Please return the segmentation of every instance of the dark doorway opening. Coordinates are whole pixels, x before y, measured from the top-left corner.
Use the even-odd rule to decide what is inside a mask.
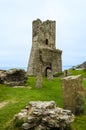
[[[48,45],[48,39],[46,39],[46,45]]]
[[[45,75],[47,78],[47,70],[50,69],[51,71],[51,67],[46,67],[45,71]]]

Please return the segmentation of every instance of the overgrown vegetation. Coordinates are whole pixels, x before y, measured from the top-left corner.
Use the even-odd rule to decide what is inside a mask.
[[[81,69],[79,70],[69,70],[70,75],[80,75],[80,74],[84,77],[82,78],[86,78],[86,70]]]
[[[0,85],[0,103],[7,102],[7,104],[3,107],[0,108],[0,130],[14,130],[12,127],[9,127],[6,129],[6,126],[8,126],[12,120],[14,115],[17,113],[27,105],[29,101],[34,101],[41,100],[43,101],[48,100],[46,101],[54,100],[59,107],[63,107],[62,102],[62,95],[61,82],[61,78],[57,77],[56,77],[51,81],[49,81],[45,78],[43,78],[43,88],[39,89],[35,88],[35,84],[36,80],[34,77],[29,77],[26,84],[26,87],[22,88],[14,88],[3,85]],[[86,102],[85,104],[85,111],[83,115],[79,116],[76,117],[74,123],[72,123],[71,129],[74,130],[85,130],[86,128]],[[70,74],[73,75],[82,74],[85,79],[86,77],[86,71],[78,70],[71,70]],[[83,85],[86,92],[86,81],[84,78],[83,83]],[[17,125],[19,124],[21,123],[17,123]],[[18,129],[14,129],[16,130]]]
[[[62,72],[60,73],[58,73],[54,74],[54,77],[59,77],[63,76],[64,73]]]

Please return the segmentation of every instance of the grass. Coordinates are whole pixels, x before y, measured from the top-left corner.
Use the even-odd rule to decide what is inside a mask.
[[[69,70],[69,73],[72,75],[80,75],[81,74],[85,79],[86,77],[86,70],[80,69],[82,70]]]
[[[0,130],[5,130],[6,127],[13,118],[16,113],[17,113],[27,105],[29,101],[36,101],[40,100],[44,101],[48,100],[46,101],[54,100],[56,103],[58,107],[63,107],[62,102],[62,96],[61,79],[59,77],[55,77],[52,81],[49,81],[45,78],[43,78],[43,88],[39,89],[35,88],[36,79],[33,77],[29,77],[27,81],[26,86],[25,88],[14,88],[3,85],[0,85],[0,102],[7,102],[7,104],[2,108],[0,108]],[[86,128],[86,102],[85,104],[85,113],[81,116],[76,116],[74,123],[73,122],[71,126],[72,130],[85,130]],[[84,79],[86,76],[86,72],[84,71],[78,70],[72,70],[71,73],[71,75],[83,74]],[[83,80],[83,85],[86,92],[86,80]],[[8,130],[15,130],[9,128]],[[16,130],[18,129],[14,129]]]
[[[9,122],[13,118],[14,114],[18,113],[19,111],[27,105],[29,101],[40,100],[44,101],[49,100],[47,101],[54,100],[59,107],[63,106],[62,105],[62,101],[61,86],[61,82],[59,78],[54,78],[53,81],[48,82],[48,81],[45,77],[43,80],[43,88],[39,89],[35,88],[35,82],[36,82],[34,77],[29,77],[26,85],[28,85],[24,88],[13,88],[2,85],[0,85],[0,102],[8,102],[8,104],[2,108],[0,110],[0,130],[5,130],[5,128],[4,128]]]

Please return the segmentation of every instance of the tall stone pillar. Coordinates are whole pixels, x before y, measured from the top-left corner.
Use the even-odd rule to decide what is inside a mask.
[[[42,88],[42,77],[41,73],[37,73],[36,80],[36,88]]]
[[[40,54],[38,52],[40,51],[37,51],[36,58],[37,56],[36,61],[37,59],[37,65],[38,67],[36,77],[36,88],[42,88],[42,63],[40,59]]]
[[[82,84],[82,76],[80,75],[76,75],[78,76],[69,76],[62,79],[62,85],[63,99],[63,105],[65,109],[67,109],[71,110],[74,114],[78,115],[84,112],[84,92]]]

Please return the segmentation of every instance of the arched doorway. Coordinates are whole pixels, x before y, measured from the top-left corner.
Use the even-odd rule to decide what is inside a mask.
[[[45,76],[47,76],[47,70],[50,69],[51,71],[51,67],[46,67],[45,70]]]

